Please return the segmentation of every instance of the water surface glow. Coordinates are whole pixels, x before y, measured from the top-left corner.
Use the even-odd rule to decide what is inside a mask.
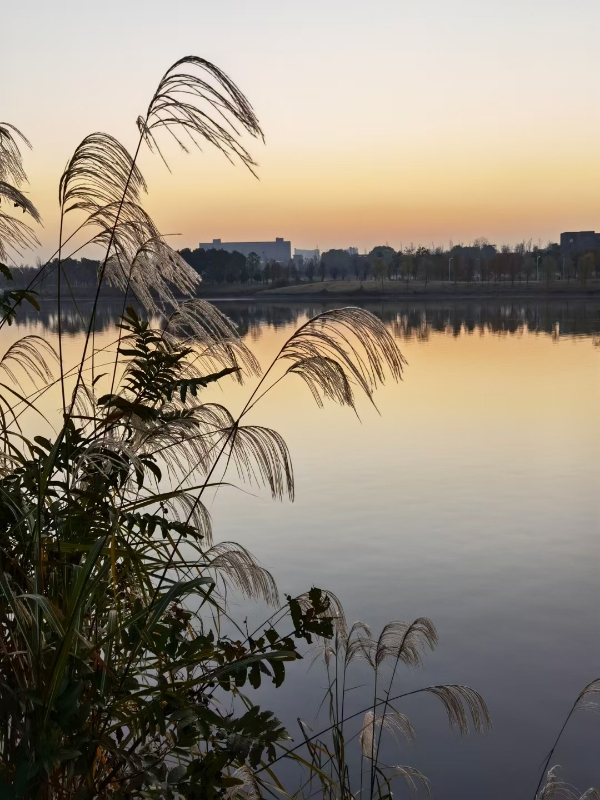
[[[533,796],[539,767],[581,686],[600,675],[598,556],[600,418],[598,414],[600,305],[591,303],[466,303],[370,305],[391,327],[408,362],[402,383],[387,385],[376,397],[379,413],[365,402],[359,404],[360,421],[352,412],[329,405],[319,411],[300,379],[283,382],[254,409],[251,421],[272,426],[284,435],[294,459],[297,501],[274,505],[265,494],[222,490],[210,501],[216,539],[238,541],[255,553],[275,575],[283,592],[297,593],[313,585],[328,587],[342,599],[349,619],[364,619],[378,632],[387,620],[431,616],[440,633],[440,644],[423,669],[400,674],[399,691],[437,682],[467,683],[483,693],[495,721],[493,734],[461,741],[447,730],[443,709],[427,698],[403,705],[417,729],[418,743],[384,753],[388,762],[418,766],[432,779],[435,798],[528,798]],[[220,305],[236,321],[264,366],[290,334],[321,306],[229,302]],[[313,723],[325,683],[323,672],[304,663],[292,667],[286,690],[262,689],[257,701],[281,715],[293,732],[297,715]],[[578,714],[554,759],[563,766],[565,778],[583,789],[600,782],[596,744],[600,720],[594,714]],[[55,337],[56,315],[47,307],[38,321],[32,317],[6,333],[6,342],[27,330]],[[205,395],[238,410],[253,387],[222,384]],[[117,307],[101,309],[97,342],[113,340]],[[69,324],[68,352],[76,354],[83,335],[74,310],[66,311]],[[348,706],[351,712],[365,703],[359,690]]]

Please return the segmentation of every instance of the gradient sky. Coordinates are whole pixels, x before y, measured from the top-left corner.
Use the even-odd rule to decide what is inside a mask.
[[[170,64],[186,53],[204,56],[225,70],[251,99],[266,135],[266,145],[251,142],[251,150],[259,164],[260,181],[214,152],[185,156],[168,147],[171,175],[156,157],[144,154],[141,165],[150,187],[147,207],[163,232],[181,233],[174,246],[196,246],[198,241],[290,238],[294,247],[370,247],[379,244],[467,242],[481,235],[498,244],[529,238],[555,241],[562,229],[600,229],[600,106],[598,99],[600,4],[595,0],[343,0],[223,0],[211,4],[197,0],[105,0],[95,3],[72,0],[37,0],[11,4],[3,12],[2,42],[4,77],[0,90],[0,118],[21,127],[35,146],[26,159],[32,194],[44,217],[42,256],[51,254],[55,240],[57,183],[63,166],[82,137],[95,130],[108,131],[133,149],[136,140],[135,117],[145,109],[160,77]]]

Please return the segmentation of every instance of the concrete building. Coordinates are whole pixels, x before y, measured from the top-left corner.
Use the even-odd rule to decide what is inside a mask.
[[[562,254],[572,256],[578,255],[587,251],[600,248],[600,234],[593,231],[581,231],[579,232],[567,232],[561,233],[560,244]]]
[[[306,262],[312,259],[314,261],[319,261],[320,257],[320,253],[319,249],[304,249],[294,248],[294,260],[299,260],[300,258],[305,262]]]
[[[346,250],[347,253],[351,256],[358,255],[358,248],[356,247],[348,247]]]
[[[221,239],[213,239],[212,243],[200,243],[198,247],[205,250],[212,249],[220,249],[230,252],[236,251],[247,257],[252,252],[256,253],[260,258],[263,263],[274,261],[287,264],[291,259],[291,242],[278,237],[275,241],[265,242],[222,242]]]

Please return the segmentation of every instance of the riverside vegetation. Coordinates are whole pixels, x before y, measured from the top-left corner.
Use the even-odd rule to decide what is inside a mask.
[[[246,424],[246,415],[280,379],[302,378],[318,405],[330,401],[353,407],[358,392],[371,399],[379,383],[400,377],[404,360],[385,324],[363,309],[343,308],[318,313],[293,334],[261,377],[237,418],[223,405],[201,402],[202,390],[212,383],[259,375],[260,367],[229,319],[203,300],[179,298],[192,295],[199,277],[182,256],[168,246],[140,203],[146,185],[136,162],[142,146],[163,155],[158,137],[167,130],[182,146],[204,140],[252,169],[255,165],[237,130],[259,137],[263,134],[249,102],[221,70],[200,58],[186,56],[166,71],[145,115],[137,119],[139,137],[133,157],[113,136],[92,133],[75,149],[59,185],[60,225],[56,257],[38,269],[26,288],[4,292],[0,328],[11,323],[24,302],[36,307],[36,286],[52,272],[58,291],[58,350],[39,337],[26,335],[7,348],[0,363],[0,798],[156,798],[390,797],[395,778],[428,792],[427,779],[413,767],[384,764],[380,758],[382,734],[415,737],[410,721],[401,711],[394,683],[400,666],[417,666],[438,641],[430,619],[388,623],[378,637],[363,623],[348,624],[334,594],[315,587],[282,602],[274,579],[240,543],[214,543],[204,495],[225,483],[225,469],[234,468],[240,480],[266,486],[275,500],[294,497],[291,457],[281,436],[267,427]],[[258,690],[265,679],[281,687],[291,664],[304,655],[310,644],[327,669],[330,727],[314,735],[304,724],[296,745],[274,714],[255,705],[243,687]],[[16,128],[4,123],[0,129],[0,256],[3,262],[37,242],[32,228],[4,207],[16,208],[39,222],[38,212],[20,188],[25,181],[20,148],[27,143]],[[97,265],[95,297],[78,361],[69,367],[63,347],[61,299],[72,294],[64,251],[77,233],[105,251]],[[431,693],[442,702],[451,725],[461,732],[486,730],[491,723],[484,701],[474,689],[460,685],[436,685],[410,693]],[[119,287],[124,298],[118,338],[110,346],[96,346],[95,324],[100,294],[106,284]],[[349,671],[359,658],[373,670],[372,700],[360,714],[345,715]],[[226,596],[231,591],[272,604],[274,613],[254,632],[230,614]],[[575,796],[549,767],[556,743],[541,773],[536,798]],[[39,400],[55,387],[60,392],[61,412],[56,430]],[[303,770],[299,786],[282,784],[277,765],[291,761]],[[571,713],[600,690],[600,681],[585,687]],[[47,434],[29,437],[24,421],[35,416]],[[2,262],[2,274],[10,282],[12,270]],[[67,236],[67,224],[78,215],[79,222]],[[591,789],[583,797],[600,797]]]

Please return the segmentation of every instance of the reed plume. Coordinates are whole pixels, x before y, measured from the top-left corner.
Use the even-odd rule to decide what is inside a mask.
[[[22,212],[30,215],[38,224],[42,221],[39,213],[34,205],[19,187],[28,181],[23,165],[22,155],[18,142],[22,142],[30,149],[31,145],[24,135],[14,126],[8,123],[0,123],[0,205],[4,199],[5,207],[20,208]],[[9,258],[9,252],[7,248],[11,248],[19,254],[39,243],[32,229],[24,222],[13,217],[0,208],[0,259],[5,260]]]

